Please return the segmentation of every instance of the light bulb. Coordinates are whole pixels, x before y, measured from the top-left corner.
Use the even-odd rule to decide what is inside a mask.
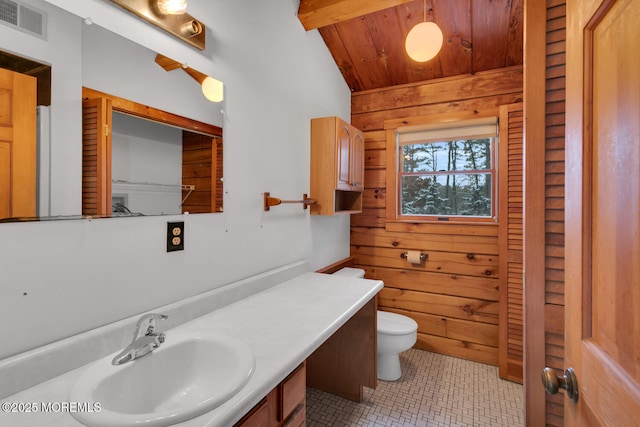
[[[157,0],[157,5],[158,9],[162,14],[167,15],[176,15],[185,14],[187,10],[187,0]]]
[[[436,56],[442,47],[443,41],[443,34],[439,27],[433,22],[421,22],[412,28],[407,35],[405,42],[405,48],[408,55],[411,59],[417,62],[425,62],[430,60]]]
[[[203,94],[206,98],[212,102],[223,102],[223,83],[216,79],[208,76],[203,80],[201,85]]]

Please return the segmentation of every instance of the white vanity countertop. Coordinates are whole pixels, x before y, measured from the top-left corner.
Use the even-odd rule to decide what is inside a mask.
[[[304,274],[166,331],[168,345],[172,331],[196,332],[205,330],[233,336],[245,342],[252,348],[256,362],[255,371],[246,386],[232,398],[217,408],[196,418],[177,424],[182,427],[231,426],[256,404],[375,295],[383,286],[381,281],[357,279],[343,276],[314,273]],[[84,366],[3,399],[2,402],[35,404],[55,402],[68,402],[68,393],[73,383],[87,367]],[[15,426],[82,426],[69,413],[7,413],[3,409],[0,413],[0,425]]]

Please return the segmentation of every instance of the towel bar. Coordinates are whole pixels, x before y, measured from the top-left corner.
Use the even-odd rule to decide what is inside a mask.
[[[282,204],[290,204],[299,203],[303,204],[303,209],[307,209],[308,205],[317,203],[317,200],[309,199],[306,193],[303,195],[303,200],[282,200],[278,198],[274,197],[270,197],[270,193],[266,191],[263,195],[264,202],[263,207],[264,211],[269,211],[270,207]]]

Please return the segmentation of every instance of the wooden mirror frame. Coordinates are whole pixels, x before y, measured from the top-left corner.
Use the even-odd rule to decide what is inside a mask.
[[[210,188],[197,189],[193,190],[193,197],[199,195],[209,199],[210,208],[186,208],[187,204],[183,205],[183,209],[192,213],[205,213],[222,212],[223,208],[222,183],[222,128],[161,110],[89,88],[83,87],[82,93],[83,101],[94,100],[100,100],[109,106],[110,111],[124,114],[179,128],[189,132],[204,135],[211,138],[216,143],[209,149],[211,160],[211,183]],[[97,151],[97,160],[94,154],[94,176],[87,176],[84,154],[86,147],[87,131],[83,128],[83,171],[82,212],[83,216],[111,217],[111,150],[100,146],[100,134],[89,143],[95,145],[89,149]],[[86,186],[88,181],[94,181],[93,185]],[[110,139],[108,130],[104,135]]]

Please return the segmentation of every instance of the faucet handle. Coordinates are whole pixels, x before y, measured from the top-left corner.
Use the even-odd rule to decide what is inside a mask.
[[[143,315],[139,320],[138,319],[135,336],[147,335],[151,335],[155,333],[156,320],[164,320],[168,319],[168,315],[153,313]]]

